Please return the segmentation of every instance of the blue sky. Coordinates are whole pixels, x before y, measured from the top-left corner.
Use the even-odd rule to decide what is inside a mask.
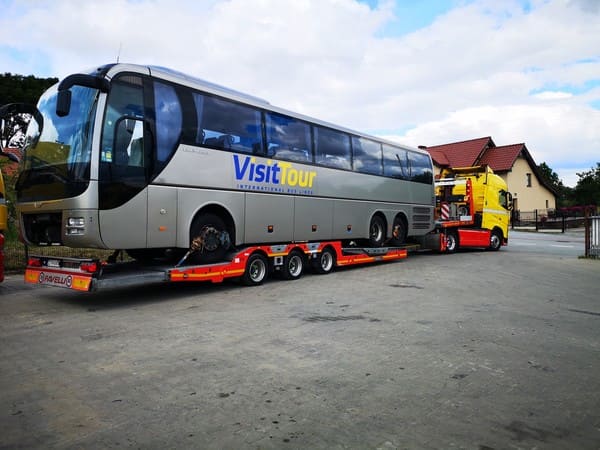
[[[596,0],[395,0],[134,0],[79,1],[75,0],[0,1],[0,72],[61,77],[96,65],[115,61],[120,50],[120,61],[165,66],[267,99],[273,104],[348,127],[413,145],[435,145],[491,135],[498,146],[524,142],[537,163],[546,162],[568,186],[577,183],[576,173],[594,168],[600,157],[600,1]]]

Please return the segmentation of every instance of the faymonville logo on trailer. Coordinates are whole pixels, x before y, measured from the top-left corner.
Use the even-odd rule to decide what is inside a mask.
[[[317,173],[314,171],[297,169],[291,162],[267,160],[266,163],[258,163],[256,157],[235,155],[234,153],[233,158],[235,174],[239,189],[311,195]]]

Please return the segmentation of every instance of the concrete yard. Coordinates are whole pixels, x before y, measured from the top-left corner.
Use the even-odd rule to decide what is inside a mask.
[[[215,449],[306,448],[341,449],[432,449],[443,448],[488,449],[598,449],[600,445],[600,265],[598,261],[510,251],[510,247],[499,252],[465,252],[452,255],[416,254],[400,262],[340,270],[326,276],[308,274],[294,282],[272,280],[259,287],[243,287],[233,282],[222,284],[154,285],[86,294],[59,289],[23,285],[22,276],[10,275],[0,287],[0,448],[196,448]]]

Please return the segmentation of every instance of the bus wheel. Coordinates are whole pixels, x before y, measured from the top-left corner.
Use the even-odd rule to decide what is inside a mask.
[[[449,253],[453,253],[457,250],[458,246],[458,237],[455,231],[449,231],[446,235],[446,252]]]
[[[190,263],[199,264],[210,263],[224,260],[229,246],[229,236],[224,221],[218,216],[210,213],[201,215],[195,219],[191,227],[190,243],[199,240],[200,244],[200,248],[189,256]]]
[[[312,262],[313,268],[316,273],[321,274],[327,274],[331,272],[335,265],[336,256],[334,251],[329,247],[324,248]]]
[[[290,280],[297,279],[301,277],[303,272],[304,266],[304,256],[301,252],[297,250],[293,250],[284,258],[283,265],[281,268],[281,274],[283,279]]]
[[[400,246],[404,244],[406,240],[407,232],[407,228],[404,221],[402,217],[397,217],[394,221],[393,232],[392,244],[395,246]]]
[[[502,244],[502,233],[497,230],[493,230],[491,234],[490,239],[490,244],[489,249],[493,251],[498,251],[500,248]]]
[[[385,222],[380,216],[376,215],[372,217],[369,228],[369,243],[371,247],[380,247],[384,244],[385,238]]]
[[[266,278],[268,274],[268,261],[266,257],[260,253],[254,253],[248,258],[244,274],[242,277],[242,281],[244,284],[249,286],[261,284]]]

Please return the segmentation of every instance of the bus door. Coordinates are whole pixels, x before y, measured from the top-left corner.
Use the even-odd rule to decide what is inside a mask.
[[[113,80],[107,103],[107,108],[103,124],[103,132],[101,141],[99,175],[99,222],[102,241],[108,248],[119,249],[145,248],[147,244],[146,234],[147,228],[147,186],[149,162],[149,132],[145,124],[143,103],[144,99],[142,77],[128,74]]]

